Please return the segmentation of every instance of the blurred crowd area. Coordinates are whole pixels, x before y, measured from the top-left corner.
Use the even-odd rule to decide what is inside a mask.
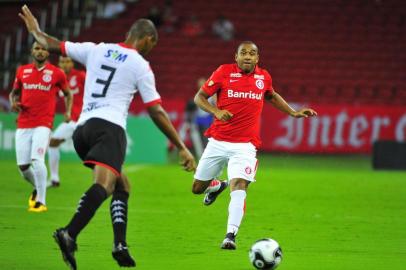
[[[213,119],[198,108],[192,103],[193,97],[201,85],[220,64],[233,63],[237,46],[241,41],[251,40],[258,45],[260,54],[260,66],[269,70],[273,78],[273,86],[289,103],[310,105],[318,109],[320,117],[304,123],[294,121],[265,107],[263,122],[267,123],[263,129],[264,149],[281,151],[322,152],[329,148],[333,152],[371,152],[371,143],[380,138],[402,141],[406,135],[406,48],[406,1],[400,0],[233,0],[118,0],[114,1],[78,0],[34,0],[23,2],[28,4],[38,18],[42,29],[62,40],[104,42],[122,42],[125,38],[125,33],[138,18],[148,18],[154,22],[159,32],[159,43],[147,58],[155,74],[158,89],[172,120],[184,138],[199,152],[206,142],[202,134]],[[33,41],[18,16],[22,1],[0,1],[0,111],[9,111],[8,96],[16,69],[19,65],[31,62],[29,49]],[[143,115],[145,110],[137,97],[129,110],[132,114]],[[63,111],[62,99],[58,104],[57,111]],[[58,59],[54,56],[49,60],[56,65]]]
[[[151,19],[159,29],[159,44],[148,58],[156,75],[158,89],[163,97],[190,100],[196,91],[196,81],[201,77],[208,77],[220,64],[233,62],[237,44],[244,40],[252,40],[260,47],[260,65],[271,71],[274,88],[290,101],[299,102],[316,102],[339,104],[373,104],[406,105],[406,51],[404,47],[406,36],[406,2],[399,0],[311,0],[307,1],[291,0],[239,0],[233,1],[219,0],[215,1],[201,0],[192,1],[180,0],[120,0],[112,1],[80,0],[26,1],[38,17],[42,28],[59,38],[77,41],[118,42],[126,38],[122,35],[136,19],[143,17]],[[16,66],[30,62],[29,47],[33,40],[26,32],[17,14],[21,6],[22,1],[1,1],[0,6],[0,52],[0,91],[3,98],[9,92]],[[4,111],[9,108],[5,105],[0,105]],[[56,58],[50,58],[55,63]]]

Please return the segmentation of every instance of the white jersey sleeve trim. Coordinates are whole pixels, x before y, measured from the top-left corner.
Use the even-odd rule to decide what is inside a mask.
[[[153,73],[152,71],[137,79],[137,89],[138,89],[142,99],[143,103],[146,104],[154,103],[156,101],[160,101],[161,98],[155,87],[155,78]]]
[[[93,49],[95,48],[96,44],[91,42],[77,43],[66,41],[68,42],[64,42],[62,52],[66,54],[67,56],[72,58],[74,60],[84,65],[86,65],[88,58],[88,56],[92,50]]]

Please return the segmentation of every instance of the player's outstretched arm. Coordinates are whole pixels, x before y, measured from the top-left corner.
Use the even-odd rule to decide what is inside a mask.
[[[194,98],[194,101],[197,106],[203,110],[215,116],[218,120],[223,121],[227,121],[231,119],[233,115],[232,113],[226,110],[221,110],[214,106],[208,101],[209,95],[201,89],[200,89]]]
[[[24,5],[21,10],[21,13],[19,13],[19,17],[25,22],[27,30],[32,34],[38,43],[45,47],[48,51],[52,52],[61,53],[60,46],[61,41],[55,38],[50,36],[41,30],[39,26],[38,22],[34,15],[31,12],[27,5]]]
[[[166,112],[159,103],[148,108],[148,112],[151,118],[154,122],[156,126],[160,129],[171,142],[178,148],[179,152],[180,163],[186,171],[194,171],[196,167],[196,163],[194,158],[183,142],[180,138],[177,132],[173,126]]]
[[[268,93],[265,97],[267,101],[268,101],[275,107],[279,110],[293,117],[299,118],[316,116],[317,112],[310,108],[302,108],[301,110],[297,111],[292,108],[277,92],[273,91],[273,93]]]

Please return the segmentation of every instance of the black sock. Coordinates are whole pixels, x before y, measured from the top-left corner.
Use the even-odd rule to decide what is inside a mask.
[[[114,242],[116,247],[120,243],[126,245],[127,218],[129,192],[122,190],[115,190],[113,194],[110,206],[111,219],[112,221],[114,236]]]
[[[94,184],[89,188],[87,192],[84,193],[80,200],[78,205],[77,210],[69,224],[66,227],[70,236],[75,239],[80,232],[89,222],[94,215],[96,211],[107,197],[106,190],[102,186],[98,184]]]
[[[31,200],[36,200],[37,195],[37,191],[38,190],[34,189],[31,195]]]

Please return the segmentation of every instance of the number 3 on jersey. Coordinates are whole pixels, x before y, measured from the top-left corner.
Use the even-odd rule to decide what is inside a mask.
[[[104,65],[101,65],[101,69],[105,70],[109,72],[110,72],[109,76],[107,80],[97,79],[96,82],[97,83],[104,85],[104,87],[101,94],[96,93],[92,93],[92,97],[97,98],[101,98],[106,96],[107,91],[115,73],[116,70],[117,69],[112,67]]]

